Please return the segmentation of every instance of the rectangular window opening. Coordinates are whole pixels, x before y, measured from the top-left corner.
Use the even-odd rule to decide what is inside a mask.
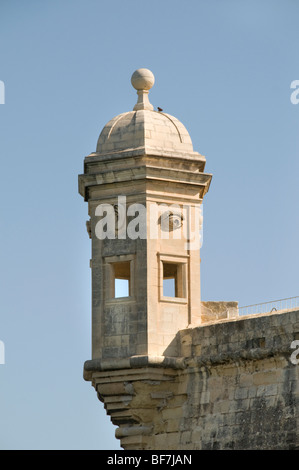
[[[181,287],[179,277],[179,266],[174,263],[167,263],[163,262],[163,296],[168,297],[181,297]]]
[[[130,261],[120,262],[112,263],[114,271],[114,298],[129,297],[131,294],[130,270]]]

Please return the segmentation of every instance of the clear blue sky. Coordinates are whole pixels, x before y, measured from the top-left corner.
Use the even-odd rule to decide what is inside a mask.
[[[118,114],[133,109],[137,96],[130,83],[131,74],[139,67],[151,68],[157,79],[150,95],[151,102],[182,121],[190,133],[195,149],[207,157],[206,171],[213,174],[212,186],[204,202],[204,241],[201,253],[202,300],[237,300],[243,305],[299,295],[298,275],[299,191],[299,105],[290,104],[291,82],[299,79],[298,42],[299,3],[293,0],[186,0],[109,0],[0,0],[0,79],[5,83],[5,105],[0,105],[1,205],[0,339],[5,343],[6,363],[0,366],[0,449],[119,449],[119,443],[114,437],[115,430],[90,384],[82,379],[83,362],[90,358],[90,241],[86,233],[87,205],[77,193],[77,175],[83,171],[83,158],[94,150],[99,133],[108,120]]]

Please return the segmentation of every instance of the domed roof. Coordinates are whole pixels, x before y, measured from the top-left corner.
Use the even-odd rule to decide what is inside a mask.
[[[137,90],[138,100],[132,111],[120,114],[108,122],[103,129],[98,139],[96,153],[105,155],[125,151],[143,149],[147,152],[161,153],[165,152],[190,154],[193,153],[193,147],[191,139],[188,132],[183,124],[177,119],[161,110],[155,111],[148,98],[149,89],[153,86],[155,80],[151,71],[147,69],[138,69],[133,74],[131,80],[133,87]]]

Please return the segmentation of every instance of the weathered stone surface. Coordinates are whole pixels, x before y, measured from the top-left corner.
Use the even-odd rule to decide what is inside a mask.
[[[152,110],[146,99],[148,87],[137,108],[127,113],[122,113],[105,125],[99,137],[96,151],[84,159],[84,174],[79,176],[79,192],[88,203],[89,220],[88,231],[92,245],[91,273],[92,277],[92,359],[122,359],[136,355],[162,356],[177,356],[175,337],[178,331],[189,326],[195,326],[201,323],[199,235],[199,209],[209,188],[212,176],[204,172],[206,158],[194,151],[190,137],[182,123],[170,115]],[[111,237],[99,237],[98,227],[104,204],[112,209],[112,217],[119,218],[119,198],[125,201],[123,209],[124,236],[119,237],[118,231]],[[125,298],[118,298],[115,294],[115,263],[130,262],[129,275],[130,294]],[[176,294],[168,297],[163,293],[164,269],[167,264],[176,267],[173,278],[176,284]],[[145,215],[140,224],[144,231],[144,236],[133,237],[129,231],[136,205],[145,209]],[[151,72],[142,70],[137,82],[150,85]],[[171,221],[171,230],[165,230],[165,207],[170,215],[166,219]],[[189,246],[196,233],[198,239],[194,249]],[[174,228],[175,217],[179,217],[179,224]],[[139,98],[144,91],[138,89]],[[177,213],[172,213],[174,205]]]
[[[220,449],[299,449],[299,384],[299,366],[290,361],[293,350],[290,345],[299,332],[299,310],[281,314],[278,313],[205,325],[180,331],[177,338],[178,351],[185,351],[184,338],[188,338],[189,356],[175,358],[155,357],[136,357],[114,366],[112,362],[101,363],[89,360],[86,365],[86,379],[91,380],[112,419],[121,429],[115,433],[124,449],[181,450]],[[193,354],[198,342],[202,343],[202,354]],[[281,335],[279,346],[273,347]],[[211,340],[217,336],[216,345]],[[244,330],[248,339],[244,340]]]
[[[231,302],[221,301],[206,301],[202,302],[201,315],[201,319],[202,323],[214,322],[215,320],[230,319],[234,318],[238,316],[238,302],[234,302],[230,301]]]
[[[292,342],[299,339],[299,310],[238,318],[238,302],[201,302],[199,246],[190,248],[191,232],[204,196],[209,189],[212,175],[204,173],[206,158],[194,151],[190,137],[184,126],[174,117],[154,110],[148,99],[148,91],[154,83],[152,72],[139,70],[132,81],[138,95],[138,101],[133,110],[119,115],[107,123],[99,138],[96,151],[84,159],[84,174],[79,176],[79,192],[88,203],[89,220],[87,226],[92,245],[92,358],[84,365],[84,378],[91,382],[113,423],[118,426],[116,436],[124,449],[178,450],[227,449],[299,449],[299,406],[298,366],[296,361],[291,361]],[[119,208],[115,209],[119,196],[126,198],[124,226],[127,230],[132,221],[132,213],[126,212],[129,206],[138,204],[146,208],[146,217],[139,223],[146,236],[133,238],[126,233],[125,237],[100,238],[97,234],[98,204],[109,204],[115,217],[120,218]],[[151,208],[165,204],[177,206],[167,217],[171,222],[171,229],[166,238],[164,213],[152,224]],[[119,298],[115,293],[115,278],[129,281],[129,295]],[[175,295],[164,294],[163,280],[175,279]],[[150,234],[154,226],[157,237]],[[182,236],[186,227],[187,239]]]

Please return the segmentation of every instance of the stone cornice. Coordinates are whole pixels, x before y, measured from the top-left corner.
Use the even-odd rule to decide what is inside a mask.
[[[97,372],[118,370],[125,369],[134,369],[147,367],[168,368],[177,370],[178,369],[185,369],[185,359],[181,357],[153,356],[142,355],[138,356],[132,356],[128,358],[118,359],[119,360],[111,359],[99,359],[87,360],[84,365],[84,380],[91,381],[93,373]]]
[[[84,162],[84,166],[94,163],[100,162],[111,161],[127,158],[136,157],[149,156],[157,157],[170,158],[176,160],[184,160],[200,164],[203,172],[206,161],[206,157],[197,152],[181,152],[169,150],[162,149],[158,149],[147,147],[137,147],[139,148],[130,149],[122,151],[117,151],[105,154],[101,154],[94,152],[85,157]]]

